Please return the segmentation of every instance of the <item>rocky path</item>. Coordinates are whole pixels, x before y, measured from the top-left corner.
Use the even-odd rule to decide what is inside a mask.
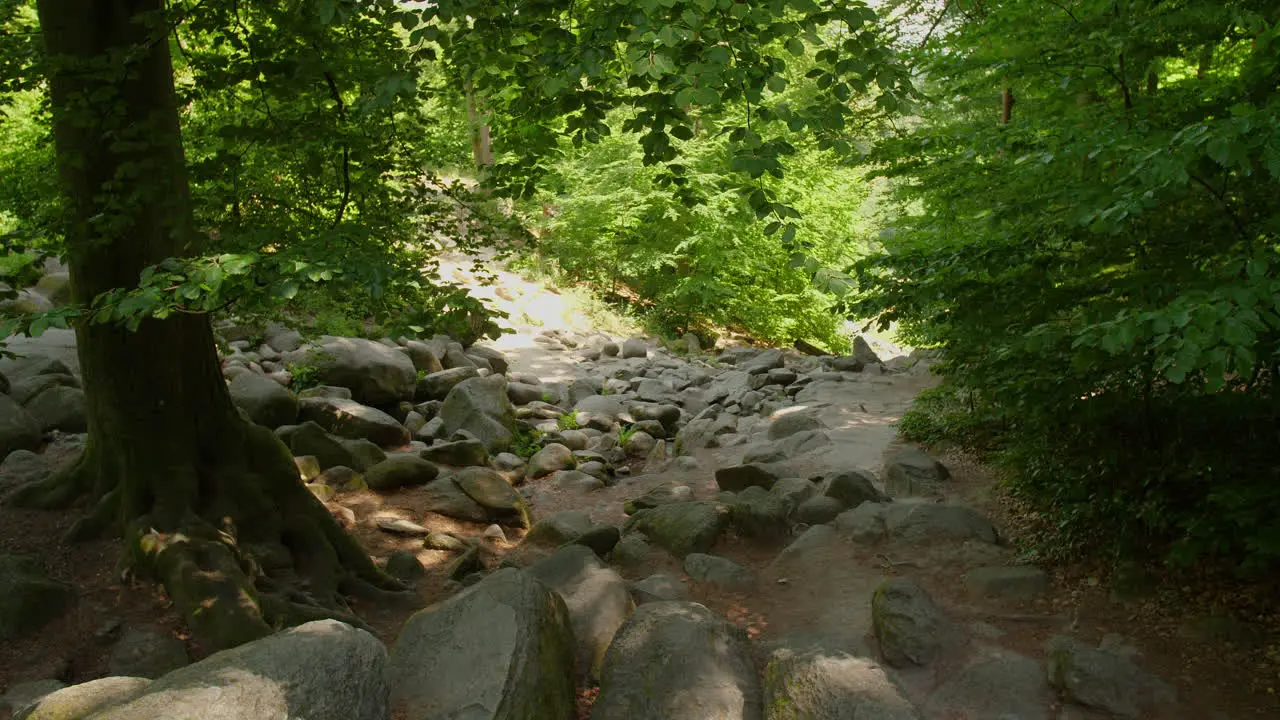
[[[909,356],[880,359],[865,343],[850,357],[809,357],[790,351],[733,348],[710,352],[591,332],[566,308],[559,321],[525,326],[495,345],[464,347],[443,336],[424,342],[323,338],[311,344],[286,328],[222,327],[229,349],[223,364],[235,401],[255,421],[273,428],[295,454],[302,480],[388,570],[415,587],[414,607],[359,606],[381,640],[336,622],[313,623],[188,665],[184,648],[128,630],[111,651],[124,657],[105,678],[61,689],[53,679],[7,678],[1,706],[24,718],[306,718],[310,720],[564,719],[802,719],[1059,720],[1093,718],[1226,718],[1223,702],[1140,645],[1113,616],[1090,615],[1044,571],[1022,564],[974,499],[967,471],[897,442],[893,424],[930,380],[923,362]],[[0,468],[0,490],[40,477],[41,460],[75,441],[78,383],[64,334],[24,345],[27,358],[0,362],[10,394],[2,401],[10,453]],[[0,554],[0,632],[8,614],[70,602],[74,592],[25,559]],[[493,298],[526,304],[540,292],[503,277]]]

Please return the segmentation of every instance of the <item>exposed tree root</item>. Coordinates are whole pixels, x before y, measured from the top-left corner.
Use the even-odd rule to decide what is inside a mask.
[[[231,647],[263,636],[283,627],[321,618],[335,618],[363,627],[345,602],[348,596],[393,600],[406,598],[403,585],[381,572],[357,542],[340,527],[327,510],[299,481],[291,456],[271,431],[235,419],[222,442],[202,449],[200,462],[177,467],[167,462],[152,468],[115,456],[91,440],[82,457],[64,471],[40,483],[29,485],[10,496],[10,502],[27,507],[53,509],[88,500],[90,510],[67,531],[73,541],[114,533],[125,537],[124,571],[161,582],[202,646],[213,650]]]

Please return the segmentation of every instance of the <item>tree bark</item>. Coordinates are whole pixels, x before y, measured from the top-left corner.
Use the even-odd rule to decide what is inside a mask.
[[[1008,125],[1011,120],[1012,111],[1015,101],[1011,87],[1005,86],[1002,91],[1000,125]]]
[[[466,94],[466,99],[469,122],[471,126],[472,147],[473,161],[477,168],[486,168],[492,166],[494,162],[492,147],[491,127],[486,123],[473,90],[469,85]]]
[[[86,498],[92,509],[71,531],[75,538],[111,531],[125,535],[127,568],[162,581],[205,648],[229,647],[269,633],[276,627],[346,609],[339,591],[396,588],[299,481],[291,456],[274,434],[243,419],[229,398],[207,315],[184,314],[161,320],[147,319],[134,333],[119,325],[80,323],[75,330],[86,398],[89,436],[83,456],[68,472],[17,493],[15,502],[38,507],[59,507]],[[202,249],[193,221],[162,0],[39,0],[38,9],[48,54],[56,150],[65,203],[67,250],[74,302],[86,304],[106,291],[137,286],[141,270],[166,258],[194,255]],[[253,558],[275,556],[270,575]]]

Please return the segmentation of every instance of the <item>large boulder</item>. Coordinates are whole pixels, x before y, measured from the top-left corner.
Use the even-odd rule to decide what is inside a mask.
[[[1167,717],[1167,713],[1159,712],[1175,702],[1176,696],[1172,687],[1139,667],[1126,658],[1108,651],[1091,647],[1066,636],[1055,636],[1048,641],[1046,649],[1048,683],[1067,700],[1120,718]]]
[[[884,522],[888,533],[891,537],[912,542],[950,542],[973,540],[994,544],[998,538],[995,529],[987,518],[973,509],[958,505],[931,503],[891,503],[885,506]]]
[[[0,358],[0,372],[12,383],[37,375],[54,374],[79,375],[79,361],[77,352],[75,331],[68,329],[49,329],[37,337],[16,336],[5,339],[6,349],[17,356]]]
[[[617,633],[607,653],[601,677],[600,693],[591,713],[595,720],[763,720],[761,691],[744,632],[698,603],[678,601],[643,603]]]
[[[874,632],[880,646],[881,654],[889,665],[900,668],[928,665],[936,659],[943,645],[943,634],[945,630],[945,619],[929,595],[914,581],[904,578],[896,578],[884,581],[875,591],[872,601],[872,621]]]
[[[299,410],[299,403],[296,397],[287,389],[278,383],[255,373],[242,373],[230,382],[229,391],[233,402],[248,414],[252,422],[274,429],[281,426],[293,424],[297,421]]]
[[[529,526],[528,510],[523,497],[497,472],[488,468],[472,467],[459,470],[454,477],[454,482],[475,502],[489,511],[491,519],[497,522],[525,527]]]
[[[522,541],[532,545],[543,545],[558,546],[575,541],[592,530],[596,526],[586,511],[566,510],[553,513],[538,520]]]
[[[731,519],[731,510],[727,505],[710,501],[668,503],[636,512],[628,521],[625,529],[638,531],[677,557],[682,558],[691,553],[707,553],[729,524]]]
[[[899,498],[934,495],[939,492],[940,485],[950,477],[950,473],[943,464],[919,448],[911,447],[903,450],[890,457],[886,463],[885,478],[887,491],[890,496]]]
[[[526,573],[509,567],[499,571],[437,606],[418,612],[407,621],[391,651],[388,672],[392,716],[400,720],[440,720],[444,718],[475,720],[573,720],[576,700],[573,673],[575,644],[569,614],[561,597]]]
[[[743,465],[721,467],[715,471],[715,479],[718,487],[723,491],[738,492],[753,486],[769,489],[784,475],[784,468],[771,464],[745,464]]]
[[[920,715],[885,671],[873,661],[839,652],[816,649],[798,650],[782,648],[773,653],[765,670],[764,683],[766,720],[918,720]],[[975,715],[974,718],[995,718],[995,715]]]
[[[440,359],[427,344],[416,340],[408,340],[403,346],[415,368],[419,372],[427,375],[438,372],[444,369]]]
[[[135,677],[111,676],[44,693],[31,703],[17,707],[13,720],[77,720],[87,718],[97,711],[121,705],[141,695],[152,683],[150,679]]]
[[[469,439],[451,442],[439,443],[427,448],[420,453],[423,458],[435,463],[459,467],[479,466],[487,464],[490,454],[482,441]]]
[[[732,416],[722,416],[711,418],[698,418],[690,421],[677,433],[675,443],[675,451],[677,455],[691,455],[702,449],[719,447],[719,438],[737,431],[737,419]]]
[[[768,542],[780,541],[790,534],[789,508],[786,499],[760,487],[752,486],[737,494],[731,502],[733,526],[740,536]]]
[[[791,409],[775,414],[769,425],[768,432],[769,439],[776,441],[786,438],[801,432],[812,431],[819,431],[825,428],[816,409],[810,408],[803,409]]]
[[[0,640],[6,640],[24,633],[37,631],[45,624],[59,615],[68,607],[74,596],[74,592],[71,587],[50,577],[35,559],[27,556],[0,553]]]
[[[463,381],[480,376],[475,367],[459,367],[426,374],[417,382],[415,395],[418,399],[427,400],[444,400],[453,388]]]
[[[858,470],[834,473],[827,478],[823,494],[839,501],[844,508],[854,508],[864,503],[870,502],[875,503],[884,502],[889,499],[875,487],[873,477],[868,473]]]
[[[365,472],[364,479],[370,489],[382,491],[394,490],[399,488],[425,485],[435,480],[439,473],[438,468],[433,464],[415,455],[394,455],[372,466]]]
[[[497,374],[482,378],[472,378],[461,382],[450,391],[441,408],[439,416],[443,421],[445,432],[449,435],[462,431],[481,441],[492,454],[509,449],[515,437],[516,422],[514,407],[508,397],[505,377]]]
[[[97,706],[92,720],[155,720],[161,718],[200,718],[204,720],[261,720],[265,718],[304,718],[308,720],[385,720],[388,716],[385,647],[370,634],[332,619],[311,622],[213,655],[197,663],[172,672],[146,686],[141,695],[109,707]],[[84,716],[66,714],[59,696],[75,691],[75,686],[46,697],[26,720],[48,720]]]
[[[42,391],[26,403],[25,408],[44,432],[55,429],[71,433],[81,433],[87,431],[87,411],[84,393],[81,389],[59,384],[50,387]]]
[[[684,558],[683,568],[686,574],[695,581],[712,584],[728,590],[740,591],[752,589],[756,583],[755,575],[748,569],[726,558],[702,553],[691,553]]]
[[[583,545],[567,545],[525,570],[562,597],[568,610],[576,644],[579,666],[595,679],[599,679],[606,652],[618,630],[634,611],[635,606],[626,583],[617,572],[602,562],[594,551]]]
[[[343,466],[361,470],[360,463],[349,448],[335,438],[326,433],[319,425],[313,422],[306,422],[296,427],[288,436],[288,443],[294,457],[311,456],[316,458],[320,468],[324,470],[338,466]]]
[[[508,372],[510,363],[505,354],[498,350],[485,346],[476,344],[466,349],[467,354],[474,358],[479,358],[485,360],[496,374],[505,374]]]
[[[457,485],[453,477],[446,476],[429,483],[424,489],[422,501],[424,510],[456,519],[472,522],[489,522],[489,511],[473,499]]]
[[[38,448],[42,441],[41,427],[30,413],[7,395],[0,394],[0,455],[6,456],[13,451],[21,449],[32,450]]]
[[[558,443],[550,443],[538,451],[529,459],[526,469],[526,478],[539,478],[563,470],[573,469],[576,465],[576,458],[568,447]]]
[[[418,377],[413,363],[407,355],[379,342],[362,339],[325,336],[316,346],[304,348],[285,354],[285,362],[290,365],[304,365],[316,368],[316,377],[325,384],[350,388],[355,401],[374,406],[390,406],[401,400],[412,400]]]
[[[301,420],[315,422],[327,431],[342,437],[354,439],[366,439],[382,447],[400,447],[408,444],[410,440],[409,430],[387,413],[348,399],[328,397],[312,397],[301,400],[299,416]]]

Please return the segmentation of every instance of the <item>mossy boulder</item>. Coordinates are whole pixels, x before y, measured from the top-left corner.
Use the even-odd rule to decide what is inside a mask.
[[[645,535],[653,542],[680,558],[695,552],[704,553],[709,551],[732,520],[730,507],[721,503],[709,501],[671,503],[636,512],[628,521],[625,530],[635,530]]]

